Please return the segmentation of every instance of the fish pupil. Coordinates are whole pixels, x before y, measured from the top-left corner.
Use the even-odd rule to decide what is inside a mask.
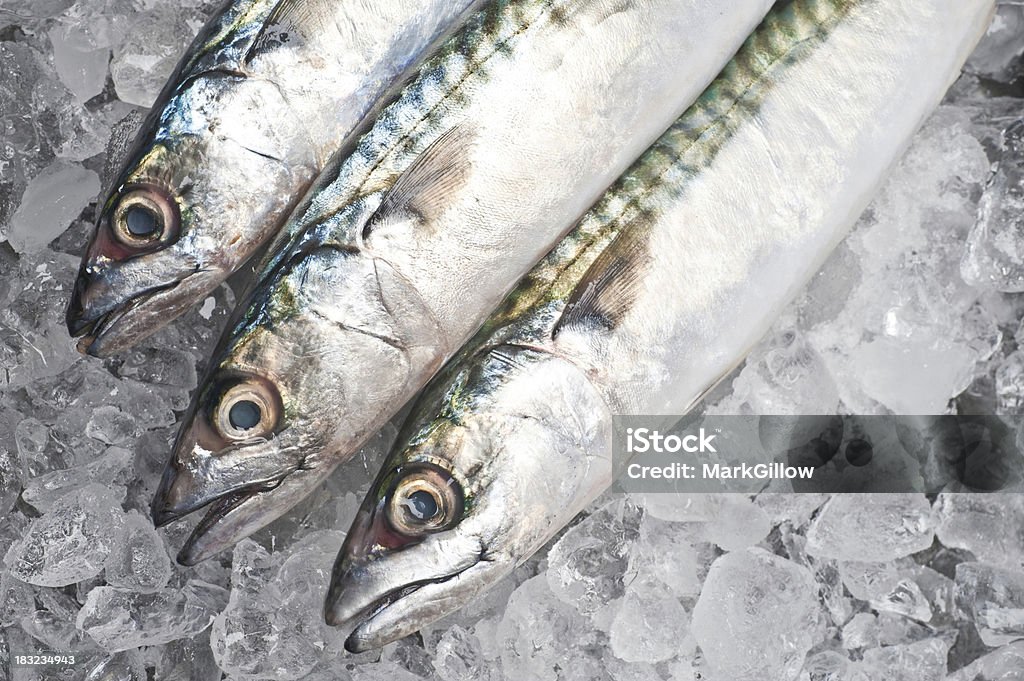
[[[439,510],[437,503],[433,496],[425,491],[421,490],[415,492],[408,496],[406,505],[411,515],[418,520],[423,521],[429,520],[436,516]]]
[[[125,224],[128,230],[133,236],[142,237],[152,236],[157,230],[157,217],[153,211],[143,206],[133,206],[125,212]]]
[[[259,406],[254,402],[247,400],[240,400],[231,406],[228,416],[231,426],[239,430],[249,430],[255,427],[259,424],[261,415]]]

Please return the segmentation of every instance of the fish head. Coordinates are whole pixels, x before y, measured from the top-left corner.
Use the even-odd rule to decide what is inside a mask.
[[[582,388],[584,409],[595,406],[592,393],[578,372],[566,363],[533,351],[504,349],[463,371],[443,390],[434,390],[419,406],[359,510],[335,564],[325,607],[325,618],[331,625],[354,625],[345,646],[355,653],[387,644],[449,614],[489,589],[535,552],[610,481],[610,461],[602,462],[603,444],[599,442],[604,423],[582,411],[566,423],[560,403]]]
[[[354,455],[368,438],[398,409],[393,396],[407,390],[406,380],[420,385],[424,379],[403,374],[410,352],[389,325],[394,308],[381,301],[381,282],[387,280],[376,263],[355,251],[312,240],[278,263],[250,293],[196,393],[151,506],[155,523],[164,524],[208,505],[210,510],[179,553],[179,561],[190,565],[223,550],[283,514],[305,496],[339,464]]]
[[[258,96],[254,90],[267,87],[219,74],[193,80],[190,85],[152,113],[142,127],[125,164],[102,199],[97,220],[81,264],[66,314],[67,327],[83,353],[105,356],[130,347],[199,301],[245,262],[267,240],[294,201],[293,193],[301,188],[313,171],[300,157],[306,146],[300,139],[290,151],[287,139],[272,128],[270,120],[246,127],[238,122],[249,118],[238,108]]]

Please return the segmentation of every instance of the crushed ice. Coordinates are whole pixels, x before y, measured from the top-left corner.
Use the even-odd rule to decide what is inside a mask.
[[[2,0],[0,9],[0,332],[0,668],[12,652],[71,650],[83,660],[65,679],[270,680],[644,680],[955,681],[1020,679],[1024,658],[1024,503],[1018,496],[914,495],[839,496],[768,494],[744,496],[605,495],[546,549],[477,602],[418,634],[376,652],[352,656],[342,650],[343,633],[324,626],[319,614],[331,562],[375,466],[395,433],[391,426],[366,447],[359,464],[345,467],[292,513],[228,553],[189,570],[171,562],[190,525],[154,529],[146,510],[177,422],[235,298],[227,286],[137,350],[107,362],[78,357],[63,329],[63,309],[100,190],[183,48],[217,3],[212,0]],[[944,105],[930,118],[857,227],[739,370],[710,398],[710,413],[987,413],[1024,416],[1024,121],[1024,5],[1007,2]],[[17,668],[14,681],[46,678],[31,669]]]

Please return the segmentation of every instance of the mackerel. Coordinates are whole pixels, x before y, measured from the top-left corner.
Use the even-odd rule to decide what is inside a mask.
[[[134,345],[203,299],[272,237],[330,157],[407,69],[475,4],[476,0],[238,0],[228,3],[210,19],[189,48],[141,128],[130,152],[105,197],[67,309],[67,326],[72,336],[80,336],[79,350],[105,356]]]
[[[355,627],[345,643],[352,652],[380,647],[448,614],[475,598],[536,552],[613,481],[612,415],[685,413],[748,352],[850,228],[923,119],[936,106],[984,30],[993,10],[993,0],[792,0],[774,10],[698,102],[597,202],[570,234],[524,280],[460,354],[427,387],[359,511],[335,565],[325,610],[328,623]]]
[[[390,418],[471,335],[522,275],[533,266],[617,177],[695,100],[771,7],[770,0],[495,0],[476,14],[433,56],[341,162],[327,169],[280,236],[254,290],[240,303],[238,320],[227,332],[196,397],[154,501],[154,519],[163,523],[210,503],[214,504],[178,557],[187,564],[202,559],[275,519],[300,500]]]

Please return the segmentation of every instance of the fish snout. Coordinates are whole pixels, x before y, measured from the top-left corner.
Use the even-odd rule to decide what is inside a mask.
[[[189,492],[190,484],[187,474],[183,474],[177,462],[172,458],[165,467],[158,487],[154,495],[151,505],[151,516],[155,526],[160,527],[176,520],[196,509]]]

